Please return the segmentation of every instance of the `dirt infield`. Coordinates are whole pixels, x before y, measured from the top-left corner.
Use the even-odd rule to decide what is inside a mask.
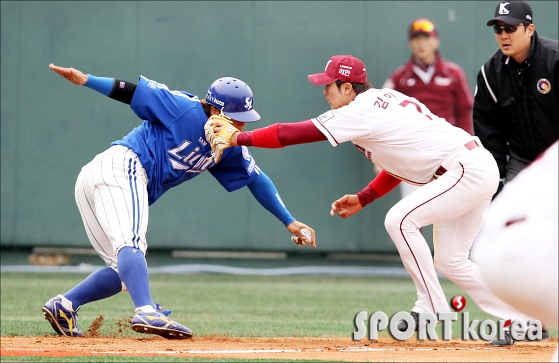
[[[140,356],[201,357],[216,359],[221,358],[262,358],[288,360],[298,359],[373,362],[391,361],[395,362],[404,361],[411,362],[415,361],[494,362],[549,362],[558,342],[554,337],[551,341],[535,342],[518,342],[513,346],[504,348],[490,347],[483,341],[413,341],[398,342],[389,337],[382,338],[377,341],[353,341],[349,338],[238,338],[216,337],[197,337],[187,340],[169,340],[156,336],[151,336],[144,338],[115,338],[97,337],[69,338],[46,335],[37,337],[1,337],[1,356],[47,356],[51,357],[74,356],[101,356],[105,355]]]

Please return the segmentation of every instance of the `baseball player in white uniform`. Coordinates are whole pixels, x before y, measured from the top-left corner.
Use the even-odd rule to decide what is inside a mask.
[[[532,318],[502,301],[488,288],[481,271],[469,258],[470,249],[481,227],[492,197],[498,186],[499,174],[495,160],[476,138],[433,114],[419,101],[391,89],[374,89],[367,79],[365,65],[358,59],[349,55],[338,55],[330,58],[323,73],[308,75],[312,84],[324,86],[324,94],[332,109],[315,118],[297,123],[281,123],[247,132],[235,132],[224,136],[222,123],[210,122],[206,124],[218,141],[225,136],[231,146],[240,145],[270,148],[327,140],[334,146],[349,140],[372,162],[383,169],[372,182],[357,194],[344,196],[332,203],[331,214],[345,219],[357,213],[370,202],[388,193],[401,182],[422,186],[392,207],[386,217],[385,226],[416,286],[417,298],[411,314],[418,322],[418,312],[438,313],[451,311],[446,297],[437,277],[438,271],[465,291],[482,310],[503,320],[518,319],[526,322]],[[434,261],[428,246],[419,228],[433,224]],[[404,331],[408,325],[401,320],[399,328]]]
[[[558,192],[559,188],[558,177],[558,143],[557,141],[525,169],[521,171],[515,179],[507,183],[503,189],[491,204],[483,227],[472,249],[471,258],[480,268],[488,287],[497,296],[515,308],[538,319],[548,327],[558,327],[559,323],[558,238]],[[558,357],[556,348],[552,361],[557,362]]]

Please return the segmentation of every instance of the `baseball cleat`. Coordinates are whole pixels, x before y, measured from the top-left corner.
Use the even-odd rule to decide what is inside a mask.
[[[408,325],[406,321],[404,320],[400,320],[397,325],[397,329],[402,332],[404,332],[408,329]],[[413,318],[415,322],[415,331],[418,331],[419,321],[419,315],[417,312],[411,311],[411,315]]]
[[[151,334],[156,334],[168,339],[187,339],[192,337],[193,335],[192,331],[188,328],[174,321],[166,316],[171,312],[160,310],[159,305],[156,305],[158,309],[152,312],[145,312],[140,310],[136,311],[132,319],[132,329],[138,333]]]
[[[488,344],[494,346],[510,346],[514,345],[515,341],[515,340],[511,335],[509,331],[505,331],[504,333],[504,337],[503,339],[499,339],[498,337],[492,339]]]
[[[82,337],[83,334],[78,327],[76,322],[77,312],[73,310],[71,302],[61,295],[58,295],[51,299],[43,306],[42,310],[46,320],[50,323],[54,330],[60,335],[71,337]]]

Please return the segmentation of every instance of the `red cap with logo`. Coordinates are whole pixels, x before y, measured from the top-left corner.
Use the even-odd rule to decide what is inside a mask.
[[[308,75],[309,81],[315,85],[320,86],[328,84],[338,80],[353,83],[363,83],[367,82],[367,75],[364,63],[360,60],[350,55],[337,55],[331,57],[327,63],[323,73]]]

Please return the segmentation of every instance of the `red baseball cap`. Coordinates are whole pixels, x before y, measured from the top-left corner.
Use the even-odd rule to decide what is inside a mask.
[[[367,75],[364,63],[360,60],[350,55],[337,55],[331,57],[327,63],[324,72],[322,73],[308,75],[309,81],[315,85],[320,86],[328,84],[338,80],[353,83],[363,83],[367,82]]]
[[[425,18],[420,18],[415,20],[410,24],[409,29],[409,39],[413,39],[416,35],[420,34],[424,34],[430,36],[438,37],[438,33],[436,25],[433,21]]]

